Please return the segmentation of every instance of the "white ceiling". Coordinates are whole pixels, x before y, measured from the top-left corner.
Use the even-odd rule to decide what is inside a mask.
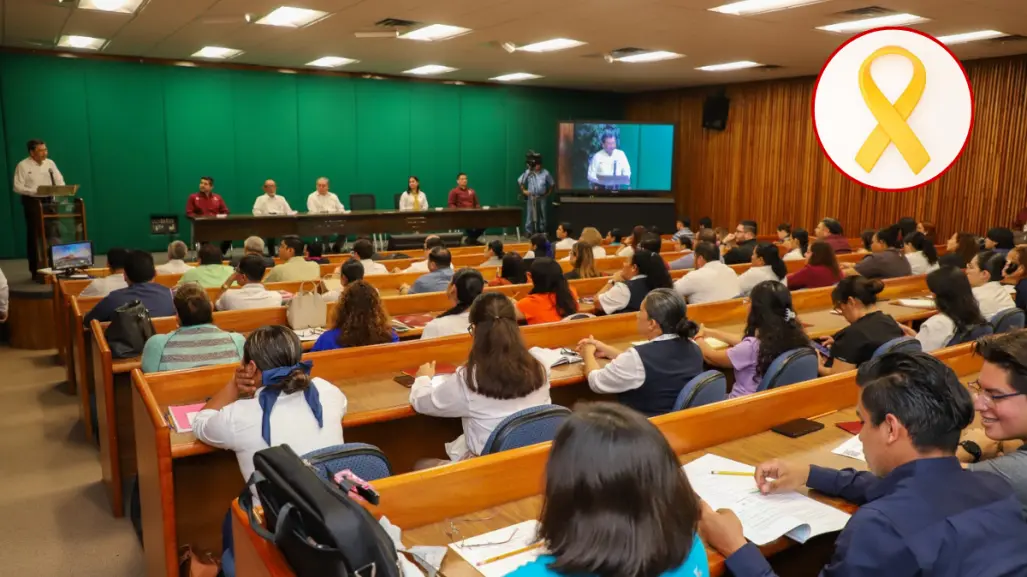
[[[232,62],[280,67],[302,67],[304,63],[329,54],[361,60],[340,70],[394,75],[423,64],[444,64],[460,70],[437,78],[478,82],[509,72],[528,72],[546,76],[527,84],[575,88],[637,91],[816,74],[832,51],[849,36],[813,29],[840,20],[839,12],[870,6],[917,14],[932,20],[914,27],[937,36],[986,29],[1027,36],[1027,0],[829,0],[798,8],[742,18],[708,11],[727,0],[147,0],[136,14],[128,15],[77,9],[74,1],[62,4],[55,0],[0,0],[0,42],[6,46],[25,48],[49,47],[63,34],[108,38],[105,54],[184,59],[205,45],[218,45],[246,51]],[[356,39],[353,31],[374,30],[374,23],[386,17],[471,28],[473,33],[443,42],[429,43],[390,39]],[[243,14],[250,13],[259,18],[282,4],[328,11],[332,15],[304,29],[289,29],[245,23]],[[684,53],[686,58],[646,64],[608,64],[598,55],[624,46]],[[985,41],[951,47],[962,60],[1026,53],[1027,41],[1001,43]],[[550,54],[507,53],[496,45],[507,41],[519,45],[563,36],[587,42],[585,46]],[[694,70],[699,66],[737,60],[751,60],[783,68],[713,73]]]

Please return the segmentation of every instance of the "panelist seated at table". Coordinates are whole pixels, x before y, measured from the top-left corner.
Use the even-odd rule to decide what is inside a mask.
[[[833,305],[850,324],[830,337],[821,340],[822,344],[829,348],[830,356],[825,358],[818,350],[819,366],[819,374],[826,375],[849,371],[870,360],[878,347],[893,339],[904,336],[904,331],[892,317],[877,309],[877,295],[885,289],[881,280],[872,280],[859,276],[843,278],[834,289],[831,296]]]
[[[183,273],[175,286],[181,286],[188,283],[196,283],[205,288],[214,288],[219,287],[230,277],[234,274],[234,270],[231,266],[224,264],[219,248],[209,244],[205,244],[198,249],[198,265]]]
[[[398,336],[392,327],[391,320],[382,303],[378,290],[372,285],[363,280],[348,283],[343,291],[335,308],[333,328],[321,334],[312,347],[311,352],[398,342]]]
[[[214,186],[214,178],[209,176],[200,177],[198,192],[192,194],[188,197],[185,211],[188,218],[215,217],[222,215],[227,216],[229,212],[227,205],[221,196],[213,192]],[[222,241],[221,246],[222,253],[228,253],[231,249],[231,241]]]
[[[458,368],[455,373],[435,378],[435,362],[427,363],[419,368],[410,392],[409,401],[416,412],[432,416],[462,419],[463,435],[446,445],[446,451],[452,462],[480,455],[491,433],[506,417],[521,410],[550,403],[550,369],[526,348],[517,323],[514,306],[509,298],[499,293],[491,292],[480,295],[471,306],[469,317],[472,342],[466,364]],[[417,465],[422,468],[444,463],[438,460],[425,460]]]
[[[447,298],[453,306],[425,325],[421,336],[422,340],[453,335],[462,335],[467,333],[470,325],[470,307],[478,296],[482,294],[485,284],[483,276],[477,270],[470,268],[463,268],[455,273],[446,290]]]
[[[551,258],[535,258],[530,267],[530,278],[533,286],[529,294],[516,302],[515,314],[518,321],[523,321],[530,325],[559,321],[578,312],[578,296],[576,290],[570,287],[559,264]]]
[[[438,247],[443,247],[444,243],[440,237],[436,235],[430,235],[425,238],[424,247],[424,260],[414,262],[405,269],[394,268],[393,272],[398,273],[429,272],[428,256],[433,248]]]
[[[123,248],[116,247],[108,250],[106,255],[109,274],[104,277],[94,278],[79,294],[79,298],[92,297],[104,297],[116,290],[125,288],[129,285],[125,279],[124,270],[125,263],[129,251]]]
[[[934,296],[934,304],[939,312],[922,323],[918,331],[904,325],[899,325],[907,336],[915,337],[919,341],[924,352],[931,352],[946,347],[958,335],[968,337],[972,330],[986,324],[973,293],[966,275],[963,271],[952,266],[944,266],[927,275],[925,283]]]
[[[418,294],[445,291],[453,277],[452,256],[449,250],[444,247],[435,247],[429,254],[428,260],[429,266],[429,272],[417,278],[412,286],[404,284],[399,287],[400,294]]]
[[[596,307],[607,315],[622,312],[638,312],[646,296],[652,291],[661,288],[672,289],[673,283],[665,262],[659,254],[643,249],[634,252],[630,257],[624,258],[624,266],[614,274],[610,281],[600,289],[596,296]]]
[[[466,173],[460,172],[457,176],[457,187],[451,190],[448,195],[448,208],[480,208],[481,204],[474,190],[468,187],[468,178]],[[478,238],[484,233],[484,229],[465,229],[465,242],[469,245],[473,245],[478,244]]]
[[[303,256],[305,245],[304,241],[295,235],[289,235],[282,238],[279,248],[279,256],[283,262],[272,269],[264,281],[268,283],[295,281],[317,281],[321,279],[320,266],[316,263],[307,261]]]
[[[354,258],[357,258],[365,269],[365,275],[370,275],[389,274],[388,270],[383,264],[376,262],[373,258],[375,251],[372,243],[369,239],[361,238],[354,242],[351,253]]]
[[[637,318],[637,332],[649,342],[629,348],[623,352],[589,336],[579,342],[578,349],[584,361],[584,370],[590,388],[600,394],[617,394],[619,402],[649,417],[670,412],[684,384],[704,370],[701,350],[691,339],[696,333],[698,327],[688,319],[685,301],[671,289],[659,288],[649,293],[642,302]],[[599,368],[597,355],[613,360],[606,367]]]
[[[126,258],[124,272],[129,287],[113,291],[94,306],[85,316],[83,322],[87,328],[94,319],[100,322],[109,322],[117,308],[138,300],[147,310],[151,317],[175,316],[175,312],[170,289],[152,281],[156,275],[152,255],[146,251],[131,250]]]
[[[856,410],[863,425],[859,434],[869,471],[838,470],[774,460],[758,465],[754,476],[762,493],[785,493],[804,487],[860,505],[836,540],[834,555],[820,575],[872,575],[906,577],[930,575],[975,576],[1023,575],[1027,562],[1027,536],[1021,507],[1008,483],[996,475],[964,471],[955,455],[961,431],[973,421],[973,405],[970,395],[951,368],[927,353],[895,353],[882,356],[861,368],[856,378],[861,390]],[[725,555],[727,569],[736,577],[768,577],[775,574],[756,546],[746,542],[739,519],[729,510],[714,511],[704,503],[700,528],[707,545]]]
[[[329,190],[329,180],[325,177],[319,177],[316,182],[316,190],[308,195],[306,204],[308,213],[315,214],[336,214],[346,212],[343,203],[339,200],[338,196]]]
[[[294,213],[285,197],[277,194],[277,185],[274,180],[268,179],[263,183],[263,194],[257,197],[253,206],[252,213],[254,216],[277,215],[286,215]]]
[[[216,299],[216,308],[221,311],[234,310],[273,308],[282,306],[283,298],[281,293],[277,291],[268,291],[262,281],[266,271],[266,267],[262,258],[256,255],[246,255],[241,260],[234,274],[222,284],[220,297]],[[229,288],[234,284],[238,284],[240,288]]]
[[[328,303],[334,303],[338,301],[345,288],[354,282],[358,281],[363,279],[365,274],[364,268],[360,261],[351,257],[337,268],[334,274],[338,277],[341,286],[340,289],[332,289],[322,294],[323,300]]]
[[[167,254],[169,260],[165,263],[156,267],[157,275],[182,274],[193,268],[184,261],[188,254],[188,247],[182,240],[176,240],[169,243]]]
[[[548,458],[538,537],[544,544],[545,554],[510,573],[509,577],[613,576],[709,577],[708,556],[697,530],[701,510],[699,501],[667,440],[655,426],[637,412],[611,403],[591,403],[577,407],[557,431]]]
[[[428,210],[429,206],[426,194],[420,188],[420,182],[418,177],[411,175],[408,179],[408,188],[401,195],[399,201],[399,211],[424,211]]]
[[[205,290],[197,283],[189,283],[176,290],[173,300],[179,324],[178,328],[168,333],[152,335],[146,342],[142,353],[141,370],[145,373],[187,369],[201,366],[237,363],[242,357],[244,338],[241,334],[222,330],[213,323],[213,306]]]

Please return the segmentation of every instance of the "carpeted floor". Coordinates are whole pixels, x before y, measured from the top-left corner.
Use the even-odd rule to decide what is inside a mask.
[[[76,398],[58,390],[64,379],[64,368],[56,363],[53,351],[22,351],[0,344],[0,406],[5,411],[0,426],[0,531],[0,576],[29,575],[99,577],[135,577],[144,575],[142,551],[128,519],[113,519],[102,483],[97,448],[85,439],[78,417]]]

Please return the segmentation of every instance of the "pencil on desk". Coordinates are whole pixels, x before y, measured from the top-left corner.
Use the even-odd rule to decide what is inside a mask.
[[[544,543],[542,540],[533,544],[499,555],[487,559],[478,563],[477,566],[482,566],[488,564],[514,556],[541,547]]]
[[[756,473],[754,472],[728,471],[724,471],[712,470],[710,474],[715,475],[734,476],[751,477]]]

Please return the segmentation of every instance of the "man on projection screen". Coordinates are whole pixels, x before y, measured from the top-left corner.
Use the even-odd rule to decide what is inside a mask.
[[[588,181],[593,184],[593,188],[602,189],[617,190],[630,184],[631,169],[627,158],[622,150],[617,149],[617,139],[615,134],[606,131],[602,136],[602,149],[593,155],[589,164],[587,176]]]

